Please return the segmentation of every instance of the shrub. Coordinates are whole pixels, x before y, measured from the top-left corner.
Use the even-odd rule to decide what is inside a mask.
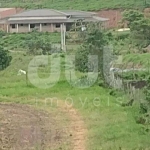
[[[5,31],[0,30],[0,36],[1,38],[7,34],[4,32]]]
[[[13,58],[9,55],[8,51],[3,49],[4,48],[0,46],[0,70],[2,70],[6,68],[8,66],[9,66],[10,63],[12,59]]]
[[[88,56],[90,52],[88,48],[85,46],[81,47],[81,48],[77,50],[76,55],[75,66],[76,64],[76,69],[82,72],[88,72]]]

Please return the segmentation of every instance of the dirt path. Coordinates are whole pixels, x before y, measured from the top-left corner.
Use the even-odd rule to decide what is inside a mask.
[[[87,130],[84,123],[83,119],[80,115],[78,111],[70,105],[71,106],[67,105],[64,101],[64,104],[61,100],[58,104],[58,105],[62,111],[68,114],[70,119],[70,136],[72,136],[72,138],[73,150],[86,150],[86,144]]]
[[[4,104],[0,103],[0,150],[11,150],[15,149],[20,150],[33,150],[37,149],[44,150],[56,150],[60,149],[67,150],[86,150],[85,144],[86,138],[86,132],[85,126],[83,120],[75,108],[62,103],[64,102],[60,100],[56,109],[55,114],[40,110],[35,109],[29,106],[18,104]],[[70,119],[67,121],[61,121],[65,118],[63,115]]]
[[[59,123],[61,122],[57,122],[53,116],[53,115],[48,112],[40,110],[35,109],[32,107],[24,105],[16,104],[0,104],[0,150],[56,150],[65,148],[66,150],[70,150],[68,149],[66,144],[65,144],[68,139],[68,137],[67,133],[63,132],[57,132],[62,130],[60,125],[59,127]]]

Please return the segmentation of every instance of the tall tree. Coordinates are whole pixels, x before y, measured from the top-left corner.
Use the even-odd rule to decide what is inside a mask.
[[[99,23],[91,23],[87,25],[85,33],[84,42],[82,46],[77,52],[76,57],[76,63],[77,69],[83,72],[85,72],[89,70],[88,66],[92,66],[92,64],[95,61],[89,63],[92,63],[90,64],[88,64],[88,55],[97,55],[98,57],[98,68],[99,74],[103,79],[104,77],[104,51],[107,49],[103,48],[108,45],[111,38],[111,34],[106,32]],[[110,61],[112,60],[110,59],[109,59]]]

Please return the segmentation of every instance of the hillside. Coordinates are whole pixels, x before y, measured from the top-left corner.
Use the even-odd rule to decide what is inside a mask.
[[[69,9],[86,10],[96,10],[107,9],[124,8],[141,8],[150,6],[150,0],[125,0],[127,1],[121,0],[84,0],[21,0],[23,1],[19,0],[0,0],[1,6],[2,7],[17,7],[34,8],[39,8],[37,7],[44,8],[62,9]]]
[[[62,142],[58,144],[56,139],[53,143],[59,146],[63,147],[63,140],[81,139],[78,134],[82,135],[81,127],[77,124],[82,122],[73,116],[68,115],[77,113],[68,113],[73,111],[64,110],[61,106],[71,105],[71,101],[73,101],[72,107],[79,112],[84,122],[85,126],[88,130],[87,137],[86,149],[81,150],[117,150],[122,148],[122,150],[130,150],[137,149],[135,150],[145,149],[150,147],[149,138],[149,133],[144,130],[144,126],[140,125],[135,122],[135,118],[138,114],[138,105],[136,104],[132,107],[122,107],[119,105],[123,102],[127,101],[127,97],[121,93],[116,93],[116,96],[111,96],[109,93],[113,90],[101,87],[96,84],[91,87],[87,89],[82,89],[73,87],[67,82],[64,71],[65,63],[65,56],[60,53],[61,59],[61,67],[62,69],[60,79],[56,85],[52,88],[44,89],[37,88],[29,82],[27,87],[26,82],[26,78],[24,75],[18,76],[17,73],[19,69],[27,70],[29,63],[33,58],[35,56],[27,55],[23,52],[13,52],[11,54],[13,59],[10,66],[5,70],[0,72],[0,102],[13,102],[14,104],[6,108],[6,106],[0,104],[0,117],[1,125],[4,130],[5,136],[4,140],[11,135],[15,135],[15,131],[21,128],[14,128],[18,122],[18,127],[20,124],[24,127],[26,127],[28,124],[33,130],[28,129],[26,133],[31,133],[31,136],[35,130],[33,125],[37,125],[38,129],[43,127],[45,124],[45,128],[42,131],[42,134],[46,129],[49,134],[49,128],[55,131],[54,128],[58,129],[59,138]],[[39,76],[46,79],[49,75],[49,70],[50,64],[46,66],[41,66],[38,70]],[[76,133],[71,138],[70,134],[66,135],[66,130],[68,134],[70,130],[66,129],[69,125]],[[59,57],[59,54],[54,54],[48,57],[53,60]],[[11,137],[11,140],[7,142],[7,147],[11,142],[15,143]],[[8,112],[4,122],[3,116],[5,116],[4,112]],[[48,126],[46,121],[48,121],[51,116],[51,120]],[[46,111],[50,112],[50,117],[46,117],[48,115]],[[40,141],[40,137],[38,135],[36,139]],[[74,148],[67,149],[66,146],[63,150],[69,150]],[[52,75],[50,82],[55,78]],[[30,105],[30,110],[25,104]],[[17,115],[22,117],[20,121]],[[18,138],[18,136],[14,136],[14,140]],[[53,98],[57,104],[52,102]],[[37,120],[41,118],[41,119],[37,124]],[[0,138],[1,136],[3,132],[0,132]],[[17,129],[12,131],[11,128]],[[57,99],[61,101],[57,103]],[[24,136],[19,138],[22,140]],[[26,145],[22,145],[23,149]],[[79,72],[76,72],[79,77]],[[18,102],[19,106],[15,104]],[[6,120],[11,119],[10,122]],[[0,143],[0,150],[2,145]],[[29,120],[33,118],[33,121]],[[12,120],[16,120],[11,123]],[[75,128],[79,126],[81,128]],[[33,139],[29,139],[30,142]],[[79,150],[78,148],[73,150]],[[12,113],[15,112],[15,115]],[[24,122],[24,126],[23,125],[23,120]],[[62,137],[64,137],[62,141]],[[77,141],[81,145],[81,143]],[[40,111],[45,110],[42,112]],[[46,118],[42,117],[45,116]],[[43,120],[48,119],[45,121]],[[52,138],[53,141],[53,135]]]

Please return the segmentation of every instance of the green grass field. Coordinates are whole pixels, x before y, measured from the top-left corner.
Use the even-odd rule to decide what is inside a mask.
[[[65,65],[64,61],[64,57],[61,57],[61,75],[60,79],[57,84],[53,87],[48,89],[40,89],[35,87],[29,83],[26,86],[26,79],[25,75],[17,76],[17,73],[19,69],[27,70],[29,62],[33,59],[33,56],[24,55],[23,53],[15,52],[17,53],[12,53],[13,59],[10,66],[5,70],[0,72],[0,102],[9,102],[25,104],[30,104],[34,105],[36,103],[31,99],[37,99],[40,101],[46,98],[52,98],[54,97],[60,100],[65,101],[69,103],[73,100],[73,107],[77,109],[80,113],[87,127],[88,131],[88,135],[86,143],[87,150],[119,150],[119,146],[124,150],[131,150],[136,149],[138,150],[146,148],[149,149],[150,145],[149,138],[150,134],[144,131],[144,126],[135,123],[135,118],[138,114],[138,103],[131,107],[124,108],[119,105],[123,101],[127,101],[127,98],[120,93],[117,94],[117,96],[109,96],[110,89],[100,87],[96,84],[89,88],[85,89],[79,89],[71,86],[66,80],[64,73],[64,69]],[[38,70],[42,78],[48,77],[49,70],[43,66]],[[57,112],[57,107],[52,108]],[[47,73],[47,76],[44,76],[44,73]],[[80,72],[76,74],[81,76]],[[57,57],[60,55],[56,55],[53,57]],[[41,103],[40,107],[44,107]],[[52,59],[53,55],[49,57]],[[51,107],[46,109],[52,109]]]
[[[150,65],[150,54],[149,53],[146,53],[142,54],[128,54],[123,56],[123,62],[126,63],[131,63],[131,62],[135,64],[140,64],[144,66],[142,67],[148,67],[149,69]]]
[[[34,107],[38,105],[37,109],[52,112],[52,116],[56,119],[57,113],[59,118],[58,122],[60,126],[66,123],[63,119],[69,119],[67,115],[60,112],[56,104],[58,100],[64,103],[73,104],[73,108],[79,112],[87,129],[86,146],[86,150],[150,150],[150,133],[145,129],[150,129],[150,126],[141,125],[136,123],[136,118],[139,117],[139,103],[135,102],[132,107],[122,107],[121,103],[130,101],[129,97],[122,92],[100,86],[97,82],[89,88],[81,89],[74,87],[68,83],[65,74],[65,68],[69,68],[71,64],[65,64],[65,55],[74,53],[76,49],[78,49],[80,45],[75,43],[67,43],[67,54],[61,53],[49,55],[49,65],[41,65],[38,69],[38,74],[40,78],[45,79],[49,77],[52,62],[50,61],[60,57],[60,64],[61,72],[59,80],[52,88],[42,89],[36,87],[28,80],[25,75],[18,76],[17,74],[19,69],[26,70],[27,72],[30,61],[36,56],[26,54],[27,50],[26,44],[26,40],[32,36],[32,32],[27,34],[7,34],[2,37],[0,43],[4,48],[10,50],[13,59],[9,67],[2,71],[0,71],[0,103],[15,103],[23,105],[31,105]],[[15,0],[12,2],[7,0],[3,1],[0,1],[2,7],[22,7],[30,9],[37,8],[47,8],[63,10],[68,9],[87,10],[94,11],[104,9],[117,9],[144,8],[150,6],[150,0],[108,0],[104,1],[100,0],[69,0],[71,1],[63,0],[25,0],[22,2]],[[114,46],[116,54],[121,55],[121,60],[123,63],[127,63],[131,62],[137,64],[141,63],[142,65],[147,67],[150,63],[149,58],[149,54],[127,54],[129,47],[130,40],[126,37],[129,33],[118,34],[118,32],[114,32],[115,41]],[[51,34],[47,33],[38,33],[40,39],[49,39],[53,43],[60,44],[60,33],[55,33]],[[58,73],[55,67],[54,72],[53,71],[54,76],[50,78],[51,82],[44,84],[49,85],[53,83],[55,78]],[[86,75],[77,71],[75,71],[77,77],[81,78]],[[52,108],[49,100],[56,99]],[[115,91],[114,96],[109,93]],[[70,75],[70,80],[72,80],[71,73]],[[74,123],[76,126],[76,119]],[[47,105],[45,106],[45,100]]]
[[[147,1],[143,0],[125,0],[127,1],[121,0],[105,0],[107,1],[99,0],[86,0],[88,1],[82,0],[68,0],[70,1],[64,0],[34,0],[34,2],[32,2],[29,0],[22,1],[20,2],[17,0],[12,0],[14,1],[10,3],[10,1],[8,0],[4,1],[1,1],[1,6],[4,7],[19,7],[32,8],[36,8],[40,7],[45,8],[59,9],[60,10],[65,9],[69,9],[86,10],[94,10],[109,9],[120,8],[118,9],[125,8],[143,8],[150,5],[150,1],[148,0]]]
[[[12,33],[14,34],[9,34],[3,33],[5,34],[1,39],[0,43],[4,48],[9,50],[18,49],[22,49],[26,47],[27,45],[26,46],[26,41],[29,40],[33,39],[34,36],[33,33],[25,33],[27,34],[23,33],[18,34]],[[41,39],[48,39],[52,42],[50,43],[60,43],[61,38],[60,33],[51,33],[53,34],[47,33],[37,33],[38,38]]]
[[[14,34],[8,34],[3,32],[2,31],[0,36],[2,36],[0,41],[0,45],[4,47],[4,49],[10,50],[13,51],[24,51],[25,48],[29,48],[28,47],[26,43],[27,41],[34,40],[34,33],[22,33],[18,34],[12,33]],[[37,36],[39,40],[46,39],[51,42],[52,46],[54,43],[54,45],[56,44],[60,45],[61,41],[61,37],[60,33],[48,33],[44,32],[46,33],[36,33],[36,37]],[[67,46],[66,44],[67,51],[68,49],[70,53],[76,49],[78,49],[80,46],[81,45],[74,42],[70,43],[69,44],[68,40],[66,40]]]

